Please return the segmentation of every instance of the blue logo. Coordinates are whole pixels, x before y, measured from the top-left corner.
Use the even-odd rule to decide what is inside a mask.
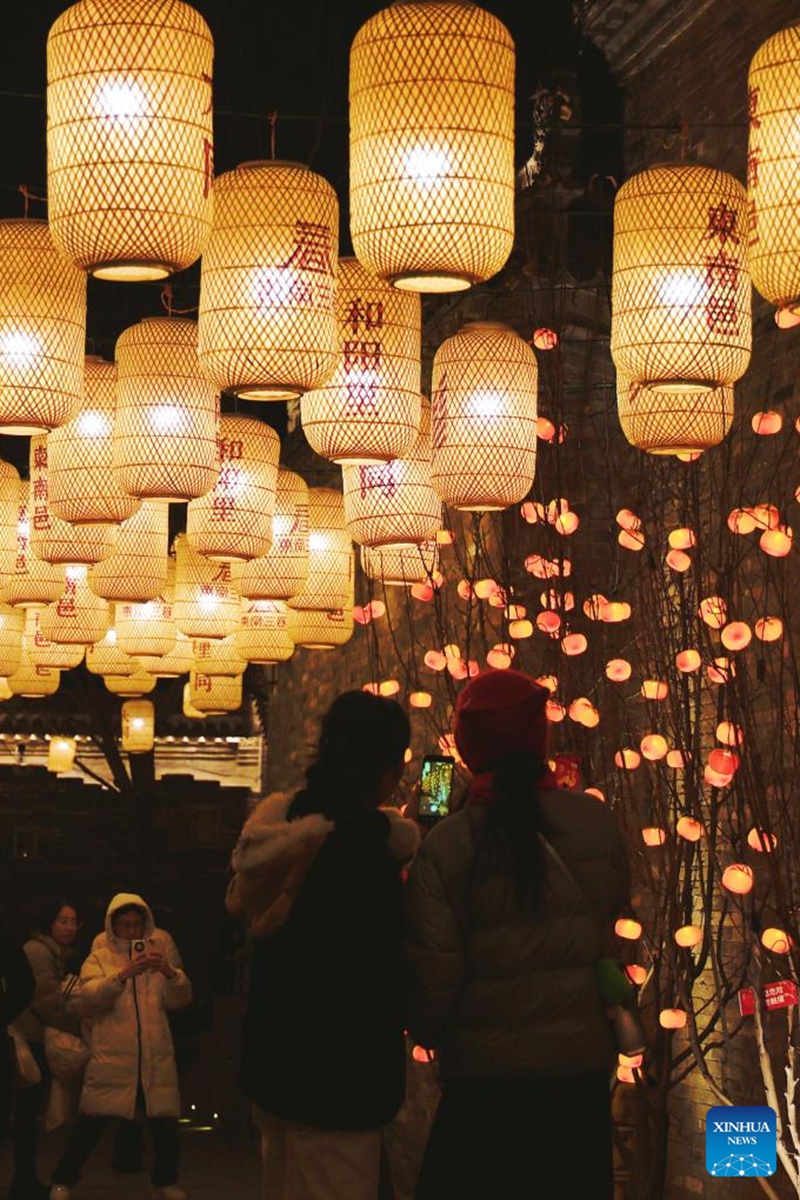
[[[709,1174],[716,1177],[765,1177],[774,1174],[777,1168],[776,1135],[776,1114],[772,1108],[764,1106],[741,1107],[715,1106],[708,1111],[706,1119],[706,1168]]]

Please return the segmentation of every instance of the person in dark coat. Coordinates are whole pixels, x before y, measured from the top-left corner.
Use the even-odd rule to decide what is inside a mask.
[[[571,1193],[609,1200],[613,1192],[610,1086],[615,1054],[597,963],[607,957],[615,919],[628,902],[629,878],[625,847],[611,811],[592,797],[550,786],[546,776],[547,738],[546,691],[522,672],[489,671],[471,680],[459,697],[454,723],[455,746],[473,775],[466,807],[431,829],[410,870],[405,899],[406,955],[411,975],[409,1031],[423,1046],[437,1049],[443,1089],[421,1170],[416,1200],[511,1198],[538,1195],[547,1170],[563,1170]]]
[[[11,936],[0,918],[0,1140],[7,1136],[10,1120],[15,1070],[15,1065],[8,1027],[18,1015],[25,1010],[33,997],[35,985],[34,976],[27,958],[22,949]]]
[[[363,692],[348,692],[337,699],[324,719],[316,761],[307,773],[305,788],[294,796],[275,794],[262,801],[243,829],[231,862],[236,872],[227,896],[229,911],[247,920],[255,942],[243,1034],[241,1086],[254,1105],[262,1137],[265,1197],[276,1200],[376,1200],[379,1185],[382,1127],[395,1116],[405,1096],[401,945],[401,868],[419,844],[418,827],[387,805],[401,779],[410,733],[407,717],[395,702]]]

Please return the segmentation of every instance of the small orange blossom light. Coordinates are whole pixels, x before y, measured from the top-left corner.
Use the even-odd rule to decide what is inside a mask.
[[[619,918],[615,924],[615,932],[618,937],[628,940],[637,940],[641,937],[642,931],[642,927],[640,922],[632,918]]]
[[[722,877],[722,886],[733,893],[743,895],[748,893],[752,890],[754,881],[753,871],[748,865],[740,863],[734,863],[725,868]]]
[[[676,930],[674,934],[674,939],[678,946],[685,948],[691,948],[699,944],[702,940],[703,936],[703,932],[701,926],[690,924],[681,927]]]
[[[685,840],[695,842],[699,840],[705,832],[704,827],[700,821],[690,816],[683,816],[678,821],[676,827],[677,834]]]
[[[659,1015],[659,1022],[662,1027],[666,1029],[680,1029],[685,1027],[687,1020],[687,1015],[685,1011],[677,1008],[667,1008],[662,1010]]]

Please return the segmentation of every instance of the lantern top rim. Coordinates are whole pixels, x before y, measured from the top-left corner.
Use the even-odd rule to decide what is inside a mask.
[[[461,327],[461,331],[496,331],[516,333],[512,326],[505,322],[500,321],[482,320],[469,322]],[[445,2],[445,0],[437,0],[437,2]]]
[[[294,160],[268,159],[256,159],[241,161],[234,169],[237,171],[246,169],[277,168],[289,168],[301,170],[305,172],[314,173],[308,165]]]

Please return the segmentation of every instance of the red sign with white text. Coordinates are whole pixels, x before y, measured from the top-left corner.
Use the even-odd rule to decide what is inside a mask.
[[[766,985],[762,990],[763,1005],[769,1010],[778,1009],[795,1005],[798,1001],[797,985],[792,980],[782,980]],[[745,988],[738,992],[738,999],[740,1012],[742,1016],[751,1015],[755,1012],[755,993],[753,988]]]

